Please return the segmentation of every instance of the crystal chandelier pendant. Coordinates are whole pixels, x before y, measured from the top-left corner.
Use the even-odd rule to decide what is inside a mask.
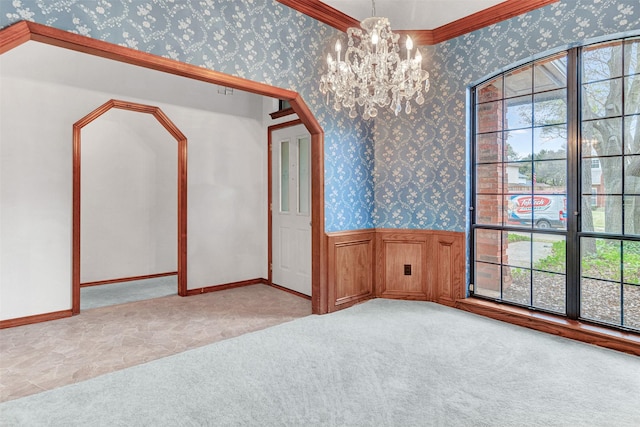
[[[334,46],[335,58],[329,53],[327,57],[327,69],[320,81],[320,91],[327,96],[327,102],[333,102],[333,108],[338,111],[344,108],[349,109],[349,116],[354,119],[357,115],[356,104],[362,111],[362,118],[367,119],[377,117],[379,107],[388,107],[397,115],[404,110],[407,115],[412,113],[411,100],[415,99],[418,106],[425,102],[424,94],[429,90],[429,73],[422,69],[422,57],[418,49],[413,50],[413,41],[407,36],[405,43],[405,52],[402,56],[398,43],[399,35],[392,32],[388,18],[373,16],[362,21],[359,28],[348,28],[347,33],[347,46],[343,53],[342,41],[338,40]]]

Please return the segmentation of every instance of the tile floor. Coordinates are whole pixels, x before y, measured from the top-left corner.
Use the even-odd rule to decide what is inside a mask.
[[[0,401],[6,401],[88,379],[103,374],[136,365],[249,332],[265,328],[311,314],[311,301],[265,285],[253,285],[244,287],[187,297],[171,296],[86,310],[77,316],[48,322],[0,330]]]

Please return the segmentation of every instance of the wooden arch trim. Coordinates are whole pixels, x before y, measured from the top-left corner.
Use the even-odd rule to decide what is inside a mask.
[[[71,33],[44,25],[26,21],[21,21],[0,30],[0,54],[31,40],[138,66],[205,82],[224,86],[268,97],[289,101],[291,106],[311,135],[312,213],[312,312],[318,314],[328,313],[328,309],[326,264],[327,266],[324,207],[324,131],[302,98],[297,92],[234,76],[106,42]]]
[[[150,114],[171,134],[178,144],[177,198],[178,200],[177,213],[177,247],[178,295],[187,296],[187,138],[167,116],[157,107],[112,99],[94,110],[73,124],[73,215],[72,266],[72,313],[77,315],[80,311],[81,265],[81,132],[83,128],[97,119],[110,110],[115,108],[139,113]]]

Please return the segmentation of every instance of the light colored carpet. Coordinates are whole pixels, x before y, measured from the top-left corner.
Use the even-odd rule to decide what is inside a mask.
[[[640,358],[510,325],[432,303],[376,299],[331,315],[311,316],[61,388],[1,404],[0,411],[4,425],[15,426],[455,426],[640,426]]]
[[[132,281],[85,287],[81,288],[81,296],[80,301],[82,310],[95,308],[168,296],[177,294],[177,276],[167,276],[150,279]]]
[[[262,284],[184,297],[171,296],[81,311],[80,315],[62,319],[0,330],[0,401],[16,399],[140,364],[288,321],[311,314],[311,301]]]

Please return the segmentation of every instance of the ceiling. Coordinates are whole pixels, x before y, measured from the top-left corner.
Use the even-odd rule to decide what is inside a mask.
[[[419,30],[434,29],[480,11],[504,2],[506,0],[375,0],[376,16],[389,18],[392,30]],[[338,10],[360,22],[365,18],[372,16],[372,0],[323,0],[322,2]]]

